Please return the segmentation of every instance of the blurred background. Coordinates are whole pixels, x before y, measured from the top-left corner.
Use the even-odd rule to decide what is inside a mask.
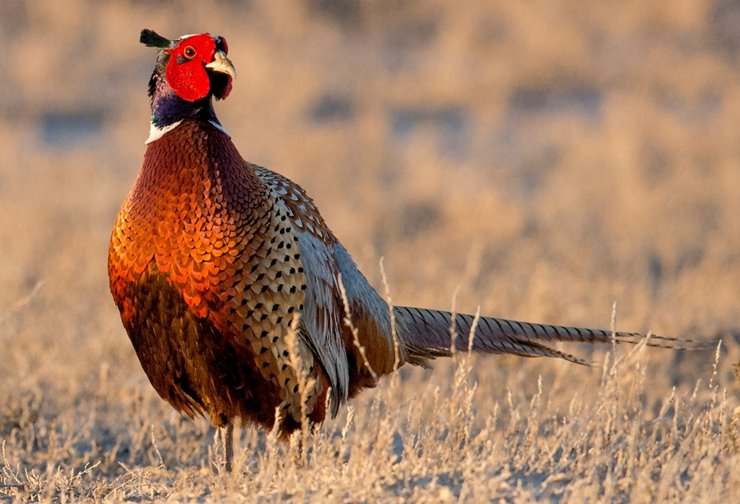
[[[39,384],[59,393],[110,375],[115,383],[145,383],[107,289],[106,248],[114,217],[139,168],[149,127],[146,89],[156,52],[138,44],[139,31],[147,26],[169,37],[206,31],[226,37],[238,75],[231,98],[216,105],[217,113],[245,158],[283,173],[305,187],[373,284],[380,287],[379,259],[384,256],[394,302],[447,308],[458,286],[457,308],[534,321],[608,326],[614,300],[618,302],[618,327],[681,336],[725,336],[736,361],[740,306],[740,3],[728,0],[590,2],[585,0],[505,2],[421,0],[183,1],[4,0],[0,5],[0,343],[0,385],[4,392],[37,390]]]

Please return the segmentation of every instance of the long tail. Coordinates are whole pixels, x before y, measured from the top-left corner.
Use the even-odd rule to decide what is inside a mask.
[[[489,317],[480,317],[475,330],[471,347],[469,343],[469,337],[475,316],[467,314],[455,314],[455,351],[467,352],[470,348],[473,352],[497,354],[510,354],[527,357],[554,357],[585,365],[591,364],[583,359],[547,346],[556,342],[597,343],[622,343],[637,344],[647,337],[637,332],[613,332],[609,330],[595,329],[539,324]],[[411,307],[395,306],[394,311],[397,330],[407,349],[412,362],[451,354],[451,332],[452,316],[451,312]],[[712,348],[711,342],[651,335],[646,342],[646,346],[683,350]]]

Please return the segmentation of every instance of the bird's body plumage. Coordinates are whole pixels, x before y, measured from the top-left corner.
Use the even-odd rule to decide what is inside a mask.
[[[163,48],[150,84],[153,129],[139,174],[116,219],[109,250],[110,287],[124,325],[143,368],[157,392],[176,409],[189,415],[206,414],[214,425],[224,426],[236,419],[272,428],[277,410],[284,434],[299,428],[303,411],[312,422],[319,422],[362,389],[375,386],[379,377],[406,363],[425,365],[429,359],[450,354],[451,313],[412,307],[389,308],[357,268],[349,254],[326,225],[313,202],[300,187],[279,174],[245,161],[216,119],[210,97],[224,98],[230,90],[233,72],[222,37],[185,47],[192,38],[184,37],[170,43],[149,33],[147,40]],[[599,342],[634,341],[640,334],[541,325],[481,317],[472,342],[468,340],[474,318],[467,314],[454,319],[460,335],[455,344],[456,350],[565,358],[578,363],[583,361],[545,345],[553,341]],[[170,75],[200,75],[200,66],[186,72],[171,66],[192,64],[189,49],[209,52],[199,64],[208,70],[210,91],[203,97],[203,84],[170,83]],[[301,387],[293,359],[297,354],[306,375]],[[288,335],[297,321],[297,347],[291,347]],[[346,309],[353,328],[343,322]]]
[[[156,391],[176,408],[189,414],[206,413],[217,426],[236,416],[268,426],[275,420],[275,407],[286,410],[286,428],[300,421],[300,394],[286,339],[294,316],[299,317],[299,356],[313,383],[307,405],[317,422],[323,419],[326,394],[331,386],[334,409],[362,384],[370,386],[366,369],[358,368],[357,350],[342,321],[343,307],[337,281],[343,273],[356,322],[360,325],[372,368],[381,374],[391,370],[394,357],[386,306],[371,289],[301,188],[277,174],[242,160],[227,134],[207,122],[187,119],[171,131],[148,145],[141,171],[119,214],[111,241],[109,263],[111,289],[140,360]]]

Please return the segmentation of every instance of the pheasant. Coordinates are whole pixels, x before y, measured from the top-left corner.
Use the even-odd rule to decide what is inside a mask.
[[[642,334],[537,324],[482,316],[469,342],[474,316],[459,313],[454,320],[459,335],[451,346],[450,328],[454,318],[450,312],[402,306],[389,307],[385,300],[372,288],[301,187],[277,173],[244,160],[216,116],[212,101],[228,97],[236,74],[225,38],[204,33],[171,40],[144,29],[139,40],[146,46],[160,49],[148,89],[151,105],[151,128],[141,169],[117,217],[110,243],[108,261],[110,290],[141,365],[157,393],[182,414],[207,416],[215,427],[225,428],[227,469],[231,458],[231,427],[236,420],[270,429],[279,421],[279,432],[285,437],[300,427],[303,419],[318,424],[363,389],[376,386],[378,379],[405,364],[423,366],[436,357],[451,355],[452,350],[531,357],[552,357],[585,364],[583,360],[549,346],[552,342],[604,343],[638,341]],[[679,339],[654,337],[651,346],[675,347]],[[293,359],[298,355],[303,377]],[[353,327],[345,324],[345,312]]]

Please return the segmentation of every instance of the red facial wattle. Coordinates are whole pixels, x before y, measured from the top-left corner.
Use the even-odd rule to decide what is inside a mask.
[[[206,97],[210,91],[210,80],[205,65],[212,61],[217,48],[214,38],[209,34],[204,34],[188,37],[180,41],[176,47],[166,50],[171,55],[166,70],[166,78],[173,90],[183,99],[192,102]]]

